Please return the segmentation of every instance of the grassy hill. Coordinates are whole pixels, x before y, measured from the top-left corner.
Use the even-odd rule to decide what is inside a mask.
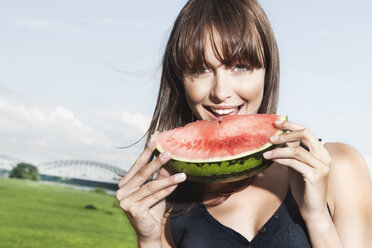
[[[116,198],[113,196],[100,193],[82,191],[53,185],[44,185],[36,182],[13,179],[0,178],[0,247],[14,248],[53,247],[63,248],[78,247],[100,248],[107,247],[136,247],[136,239],[135,234],[125,215],[119,207]]]

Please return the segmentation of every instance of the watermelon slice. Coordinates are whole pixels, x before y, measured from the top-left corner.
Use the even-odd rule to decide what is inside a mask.
[[[162,153],[166,150],[171,153],[171,159],[165,166],[174,173],[186,172],[188,180],[203,182],[230,182],[240,180],[254,175],[262,171],[271,165],[272,161],[264,159],[262,154],[266,151],[279,147],[270,143],[270,137],[284,132],[275,128],[274,121],[279,120],[286,120],[288,117],[272,114],[255,114],[251,115],[230,115],[222,117],[222,121],[209,121],[203,120],[190,123],[185,126],[171,130],[157,133],[158,144],[156,148],[158,153]]]

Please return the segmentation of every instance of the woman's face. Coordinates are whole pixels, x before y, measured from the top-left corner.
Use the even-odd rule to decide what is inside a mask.
[[[226,68],[217,58],[209,42],[207,42],[206,53],[206,58],[212,68],[206,68],[199,73],[184,75],[183,80],[187,101],[191,109],[198,119],[207,120],[219,120],[221,116],[228,115],[236,115],[253,114],[257,113],[262,101],[264,88],[265,69],[252,69],[247,65],[238,64],[231,68]]]

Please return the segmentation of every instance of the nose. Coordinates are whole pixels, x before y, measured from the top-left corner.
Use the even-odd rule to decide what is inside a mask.
[[[213,86],[211,90],[210,95],[212,101],[217,103],[224,102],[226,99],[231,98],[233,92],[232,85],[229,79],[228,74],[227,76],[224,72],[220,72],[216,71],[214,75],[213,82]]]

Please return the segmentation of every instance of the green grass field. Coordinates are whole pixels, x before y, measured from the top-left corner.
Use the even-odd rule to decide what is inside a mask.
[[[13,179],[0,178],[0,248],[13,248],[56,247],[60,248],[65,247],[87,247],[91,248],[98,247],[136,247],[136,239],[135,234],[125,215],[119,207],[114,196],[92,192],[81,191],[70,188],[61,187],[56,185],[46,185],[36,182]],[[93,205],[98,209],[86,209],[85,206],[89,204]]]

